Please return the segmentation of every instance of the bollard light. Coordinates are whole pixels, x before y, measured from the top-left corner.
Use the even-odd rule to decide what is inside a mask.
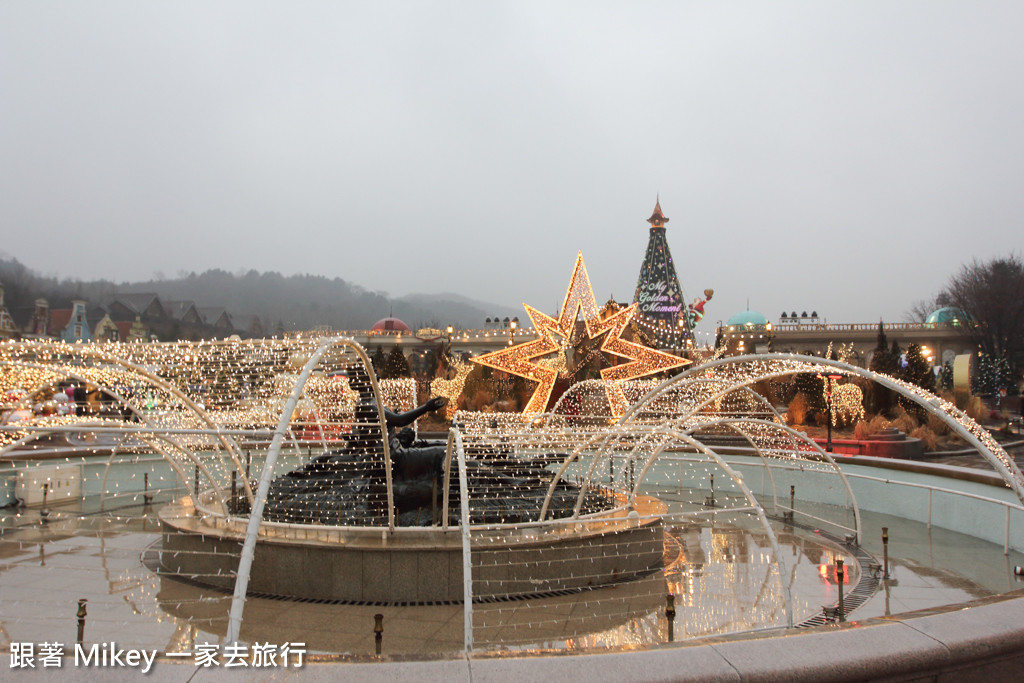
[[[883,554],[883,578],[890,579],[888,555],[888,544],[889,540],[888,533],[888,527],[883,527],[882,530]]]
[[[675,598],[673,593],[668,593],[666,597],[666,608],[665,612],[668,626],[668,642],[674,642],[674,620],[676,615],[675,604]]]
[[[836,559],[836,570],[838,590],[838,617],[840,622],[845,621],[844,594],[844,577],[845,579],[844,563],[844,559]]]
[[[86,607],[87,599],[81,597],[78,601],[77,620],[78,620],[77,633],[77,643],[82,644],[84,641],[84,637],[85,619],[87,615],[87,611]]]
[[[384,615],[379,613],[374,615],[375,650],[377,655],[381,655],[382,649],[383,619]]]
[[[43,489],[43,493],[42,508],[40,512],[40,516],[41,520],[44,524],[47,523],[50,513],[49,509],[47,507],[47,500],[49,488],[49,483],[44,483],[42,487]]]

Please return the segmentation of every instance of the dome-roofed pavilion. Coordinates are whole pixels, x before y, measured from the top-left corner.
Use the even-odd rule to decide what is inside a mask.
[[[957,325],[970,319],[968,315],[958,308],[947,306],[938,309],[932,312],[926,319],[926,324],[944,324]]]
[[[387,317],[378,321],[373,325],[372,329],[379,332],[390,331],[410,331],[411,328],[403,321],[394,317]]]
[[[731,328],[747,328],[764,327],[770,324],[766,316],[756,311],[747,310],[736,314],[729,318],[726,325]]]

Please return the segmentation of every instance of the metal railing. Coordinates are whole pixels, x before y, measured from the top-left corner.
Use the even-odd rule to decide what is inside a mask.
[[[1015,510],[1020,513],[1024,513],[1024,508],[1021,504],[950,488],[935,486],[927,484],[899,480],[886,477],[879,477],[856,473],[846,472],[847,478],[924,490],[927,491],[927,509],[925,517],[926,526],[930,529],[932,525],[932,497],[934,493],[939,493],[961,497],[995,505],[1002,506],[1005,510],[1004,543],[1004,555],[1009,555],[1010,525],[1010,510]],[[806,471],[806,469],[780,462],[768,464],[768,467],[793,471]],[[802,515],[817,519],[805,512],[801,512]]]

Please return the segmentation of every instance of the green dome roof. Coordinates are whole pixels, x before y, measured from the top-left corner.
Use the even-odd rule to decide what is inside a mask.
[[[945,323],[957,323],[968,320],[969,316],[956,307],[943,307],[931,313],[927,318],[925,322],[928,324]]]
[[[769,320],[761,313],[754,311],[747,310],[736,314],[729,318],[726,324],[728,326],[765,326],[769,324]]]

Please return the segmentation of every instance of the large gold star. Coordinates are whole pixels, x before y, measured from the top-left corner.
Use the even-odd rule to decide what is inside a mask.
[[[577,257],[570,283],[557,320],[523,303],[538,335],[537,339],[474,358],[473,362],[539,382],[523,413],[541,413],[545,411],[558,374],[554,368],[534,360],[561,351],[574,332],[577,320],[582,312],[588,340],[607,334],[600,350],[631,362],[602,369],[601,373],[612,414],[618,416],[624,412],[628,403],[618,381],[637,378],[684,365],[690,361],[622,339],[621,335],[631,320],[637,308],[636,303],[602,320],[596,304],[581,251]],[[555,341],[559,336],[563,342]]]

